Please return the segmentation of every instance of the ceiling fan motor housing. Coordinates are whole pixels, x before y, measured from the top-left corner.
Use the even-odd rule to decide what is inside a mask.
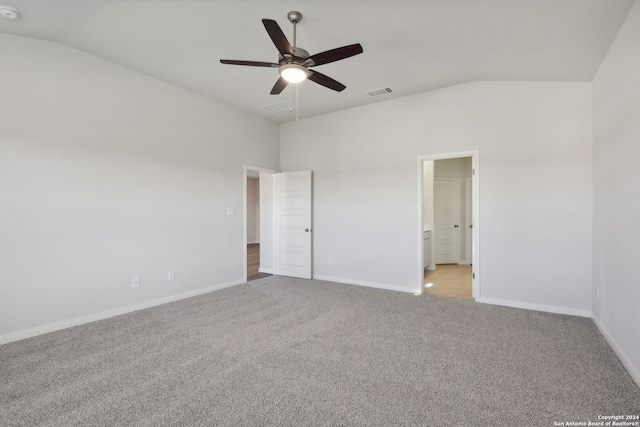
[[[313,61],[306,61],[310,56],[309,52],[304,49],[297,47],[293,47],[294,55],[293,57],[287,54],[283,55],[279,54],[278,59],[278,64],[283,65],[293,63],[302,65],[309,66],[313,65]]]

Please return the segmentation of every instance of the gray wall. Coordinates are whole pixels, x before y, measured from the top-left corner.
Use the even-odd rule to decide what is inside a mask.
[[[52,43],[0,34],[0,50],[3,56],[0,77],[6,83],[0,101],[0,342],[6,341],[243,282],[243,163],[275,169],[279,162],[279,126],[78,51]],[[140,277],[140,288],[131,289],[132,277]],[[175,281],[167,282],[168,272],[175,271]],[[227,207],[234,207],[235,215],[227,216]]]
[[[640,3],[637,0],[593,81],[594,103],[594,207],[593,317],[640,386],[640,270],[637,265],[640,252],[640,179],[638,175],[638,160],[640,156],[640,53]]]
[[[421,197],[418,193],[420,156],[479,150],[480,176],[480,273],[480,301],[589,316],[591,308],[592,148],[591,85],[587,83],[503,82],[477,82],[397,99],[281,125],[281,170],[286,171],[312,169],[314,173],[314,276],[333,280],[412,292],[420,289],[420,224],[418,214]]]

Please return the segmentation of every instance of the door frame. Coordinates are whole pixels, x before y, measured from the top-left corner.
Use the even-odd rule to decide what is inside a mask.
[[[472,264],[472,257],[473,227],[473,214],[472,209],[469,209],[469,204],[473,209],[473,190],[472,186],[473,182],[473,178],[465,178],[464,183],[464,201],[465,205],[463,210],[464,216],[464,228],[465,226],[464,235],[464,264]]]
[[[480,155],[479,150],[465,151],[435,154],[419,156],[417,160],[417,184],[418,189],[417,196],[418,222],[416,230],[417,254],[417,263],[418,267],[417,278],[416,295],[424,293],[424,288],[423,284],[424,280],[423,257],[424,257],[423,227],[424,207],[423,209],[424,189],[424,161],[431,161],[467,157],[472,158],[472,247],[472,297],[477,300],[481,297],[481,279],[480,240],[481,231],[480,216],[480,164]]]
[[[247,280],[247,224],[248,209],[247,202],[247,180],[249,177],[250,172],[261,172],[273,174],[279,173],[279,171],[271,169],[248,165],[243,165],[243,194],[242,198],[243,214],[242,226],[243,232],[243,262],[242,266],[243,276],[243,281]],[[275,229],[275,224],[271,224],[272,228]],[[275,242],[272,242],[274,245],[275,250]],[[260,232],[262,233],[262,227]]]

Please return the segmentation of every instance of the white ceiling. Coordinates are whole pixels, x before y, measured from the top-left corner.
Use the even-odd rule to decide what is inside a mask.
[[[299,86],[299,117],[303,118],[476,80],[590,81],[622,23],[634,0],[302,0],[295,1],[275,0],[1,0],[3,5],[14,7],[22,13],[16,21],[0,19],[0,32],[59,42],[279,123],[296,120],[296,112],[266,113],[257,108],[283,101],[296,101],[296,91],[287,89],[276,96],[268,95],[278,76],[277,69],[222,65],[219,58],[277,62],[277,52],[261,22],[262,18],[275,19],[292,43],[292,27],[287,18],[288,11],[299,10],[304,16],[298,25],[297,44],[312,54],[348,44],[361,43],[365,53],[337,62],[320,66],[316,69],[345,84],[348,88],[339,94],[307,80]],[[395,90],[394,94],[371,98],[366,92],[388,86]]]

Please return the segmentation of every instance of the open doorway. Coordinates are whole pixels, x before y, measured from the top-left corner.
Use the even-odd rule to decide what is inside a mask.
[[[271,275],[279,275],[310,279],[312,275],[312,210],[312,170],[280,173],[278,171],[244,165],[243,197],[244,229],[244,261],[243,265],[244,275],[247,281]]]
[[[247,281],[254,280],[274,274],[274,262],[273,258],[274,248],[274,177],[275,171],[257,167],[245,166],[244,179],[244,276]]]
[[[420,293],[426,293],[465,298],[478,298],[480,294],[479,277],[479,259],[477,249],[479,232],[478,209],[479,198],[478,189],[479,172],[478,167],[478,152],[453,153],[421,157],[419,162],[420,174],[420,222],[422,266],[420,277],[422,288]]]

